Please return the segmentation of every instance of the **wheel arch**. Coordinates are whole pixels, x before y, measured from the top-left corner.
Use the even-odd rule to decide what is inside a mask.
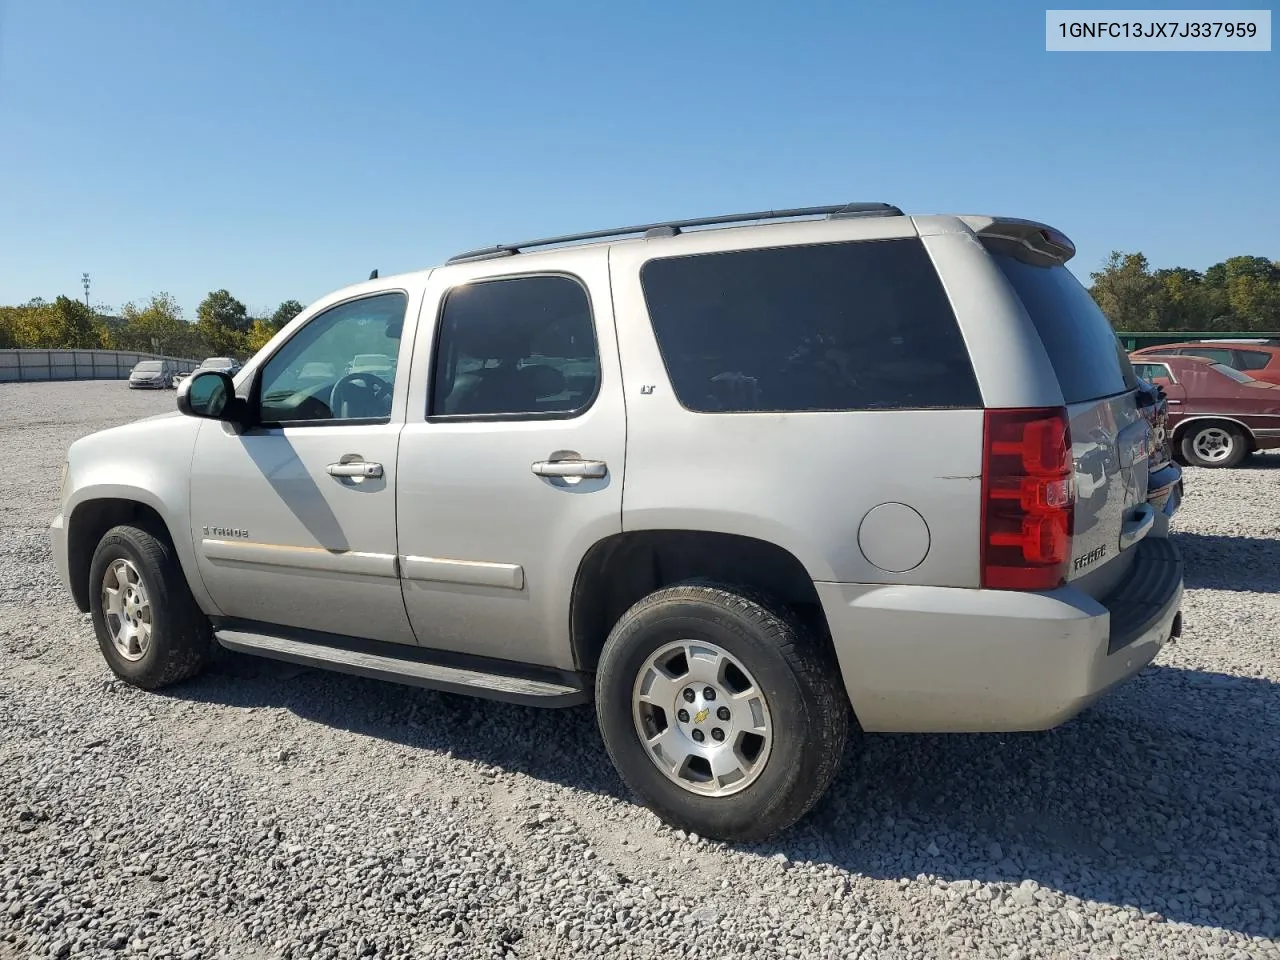
[[[139,498],[122,495],[89,496],[77,502],[70,512],[67,522],[67,565],[70,588],[77,607],[83,612],[89,612],[89,571],[95,549],[108,530],[122,524],[145,526],[166,538],[180,556],[174,534],[157,507]]]
[[[1188,427],[1195,425],[1217,424],[1234,426],[1241,432],[1245,439],[1249,451],[1256,449],[1256,439],[1251,428],[1244,422],[1229,415],[1213,414],[1198,414],[1182,419],[1172,430],[1171,442],[1176,445],[1181,443],[1185,437]]]
[[[594,671],[608,634],[624,613],[640,599],[658,589],[696,578],[760,590],[793,609],[827,644],[830,640],[825,615],[812,577],[794,554],[775,543],[742,535],[688,529],[659,529],[619,533],[596,542],[582,558],[575,576],[570,606],[570,625],[573,663],[578,670]]]

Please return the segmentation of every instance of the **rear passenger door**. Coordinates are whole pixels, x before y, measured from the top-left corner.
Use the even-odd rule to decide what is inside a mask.
[[[539,254],[530,272],[497,271],[493,261],[456,265],[433,272],[426,295],[411,376],[413,402],[400,446],[397,510],[404,603],[421,646],[569,669],[573,668],[569,637],[570,600],[579,563],[594,543],[620,532],[626,421],[609,285],[607,248]]]

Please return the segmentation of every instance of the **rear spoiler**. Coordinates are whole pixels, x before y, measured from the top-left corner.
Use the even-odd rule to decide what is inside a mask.
[[[958,218],[972,229],[979,239],[1019,258],[1041,265],[1064,264],[1076,254],[1076,248],[1072,241],[1060,231],[1043,223],[1024,219],[982,216],[962,216]]]

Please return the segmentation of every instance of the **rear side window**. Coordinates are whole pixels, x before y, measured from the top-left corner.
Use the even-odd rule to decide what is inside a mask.
[[[992,252],[993,258],[1020,298],[1043,343],[1067,403],[1078,403],[1122,393],[1137,386],[1131,365],[1109,321],[1088,292],[1064,265],[1040,266],[1023,262],[1007,254]]]
[[[1152,363],[1135,363],[1133,366],[1134,371],[1137,376],[1150,380],[1160,379],[1173,380],[1169,370],[1164,364]]]
[[[1265,368],[1271,360],[1271,354],[1263,351],[1241,350],[1236,352],[1239,358],[1239,364],[1240,369],[1248,371],[1253,370],[1259,370]]]
[[[501,419],[558,418],[576,415],[591,405],[598,391],[600,372],[593,317],[586,290],[577,280],[561,275],[541,275],[473,282],[454,288],[447,294],[441,316],[429,417],[484,417]]]
[[[915,238],[746,250],[651,260],[641,270],[641,283],[655,336],[676,396],[683,406],[695,412],[772,412],[981,407],[981,396],[950,303],[922,244]]]

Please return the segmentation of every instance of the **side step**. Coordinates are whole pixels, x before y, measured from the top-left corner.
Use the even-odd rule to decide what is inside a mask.
[[[472,696],[542,707],[566,707],[588,702],[591,695],[586,678],[570,673],[486,658],[472,658],[452,652],[302,631],[291,631],[287,634],[258,632],[270,628],[237,625],[214,627],[217,643],[230,650],[370,678]]]

